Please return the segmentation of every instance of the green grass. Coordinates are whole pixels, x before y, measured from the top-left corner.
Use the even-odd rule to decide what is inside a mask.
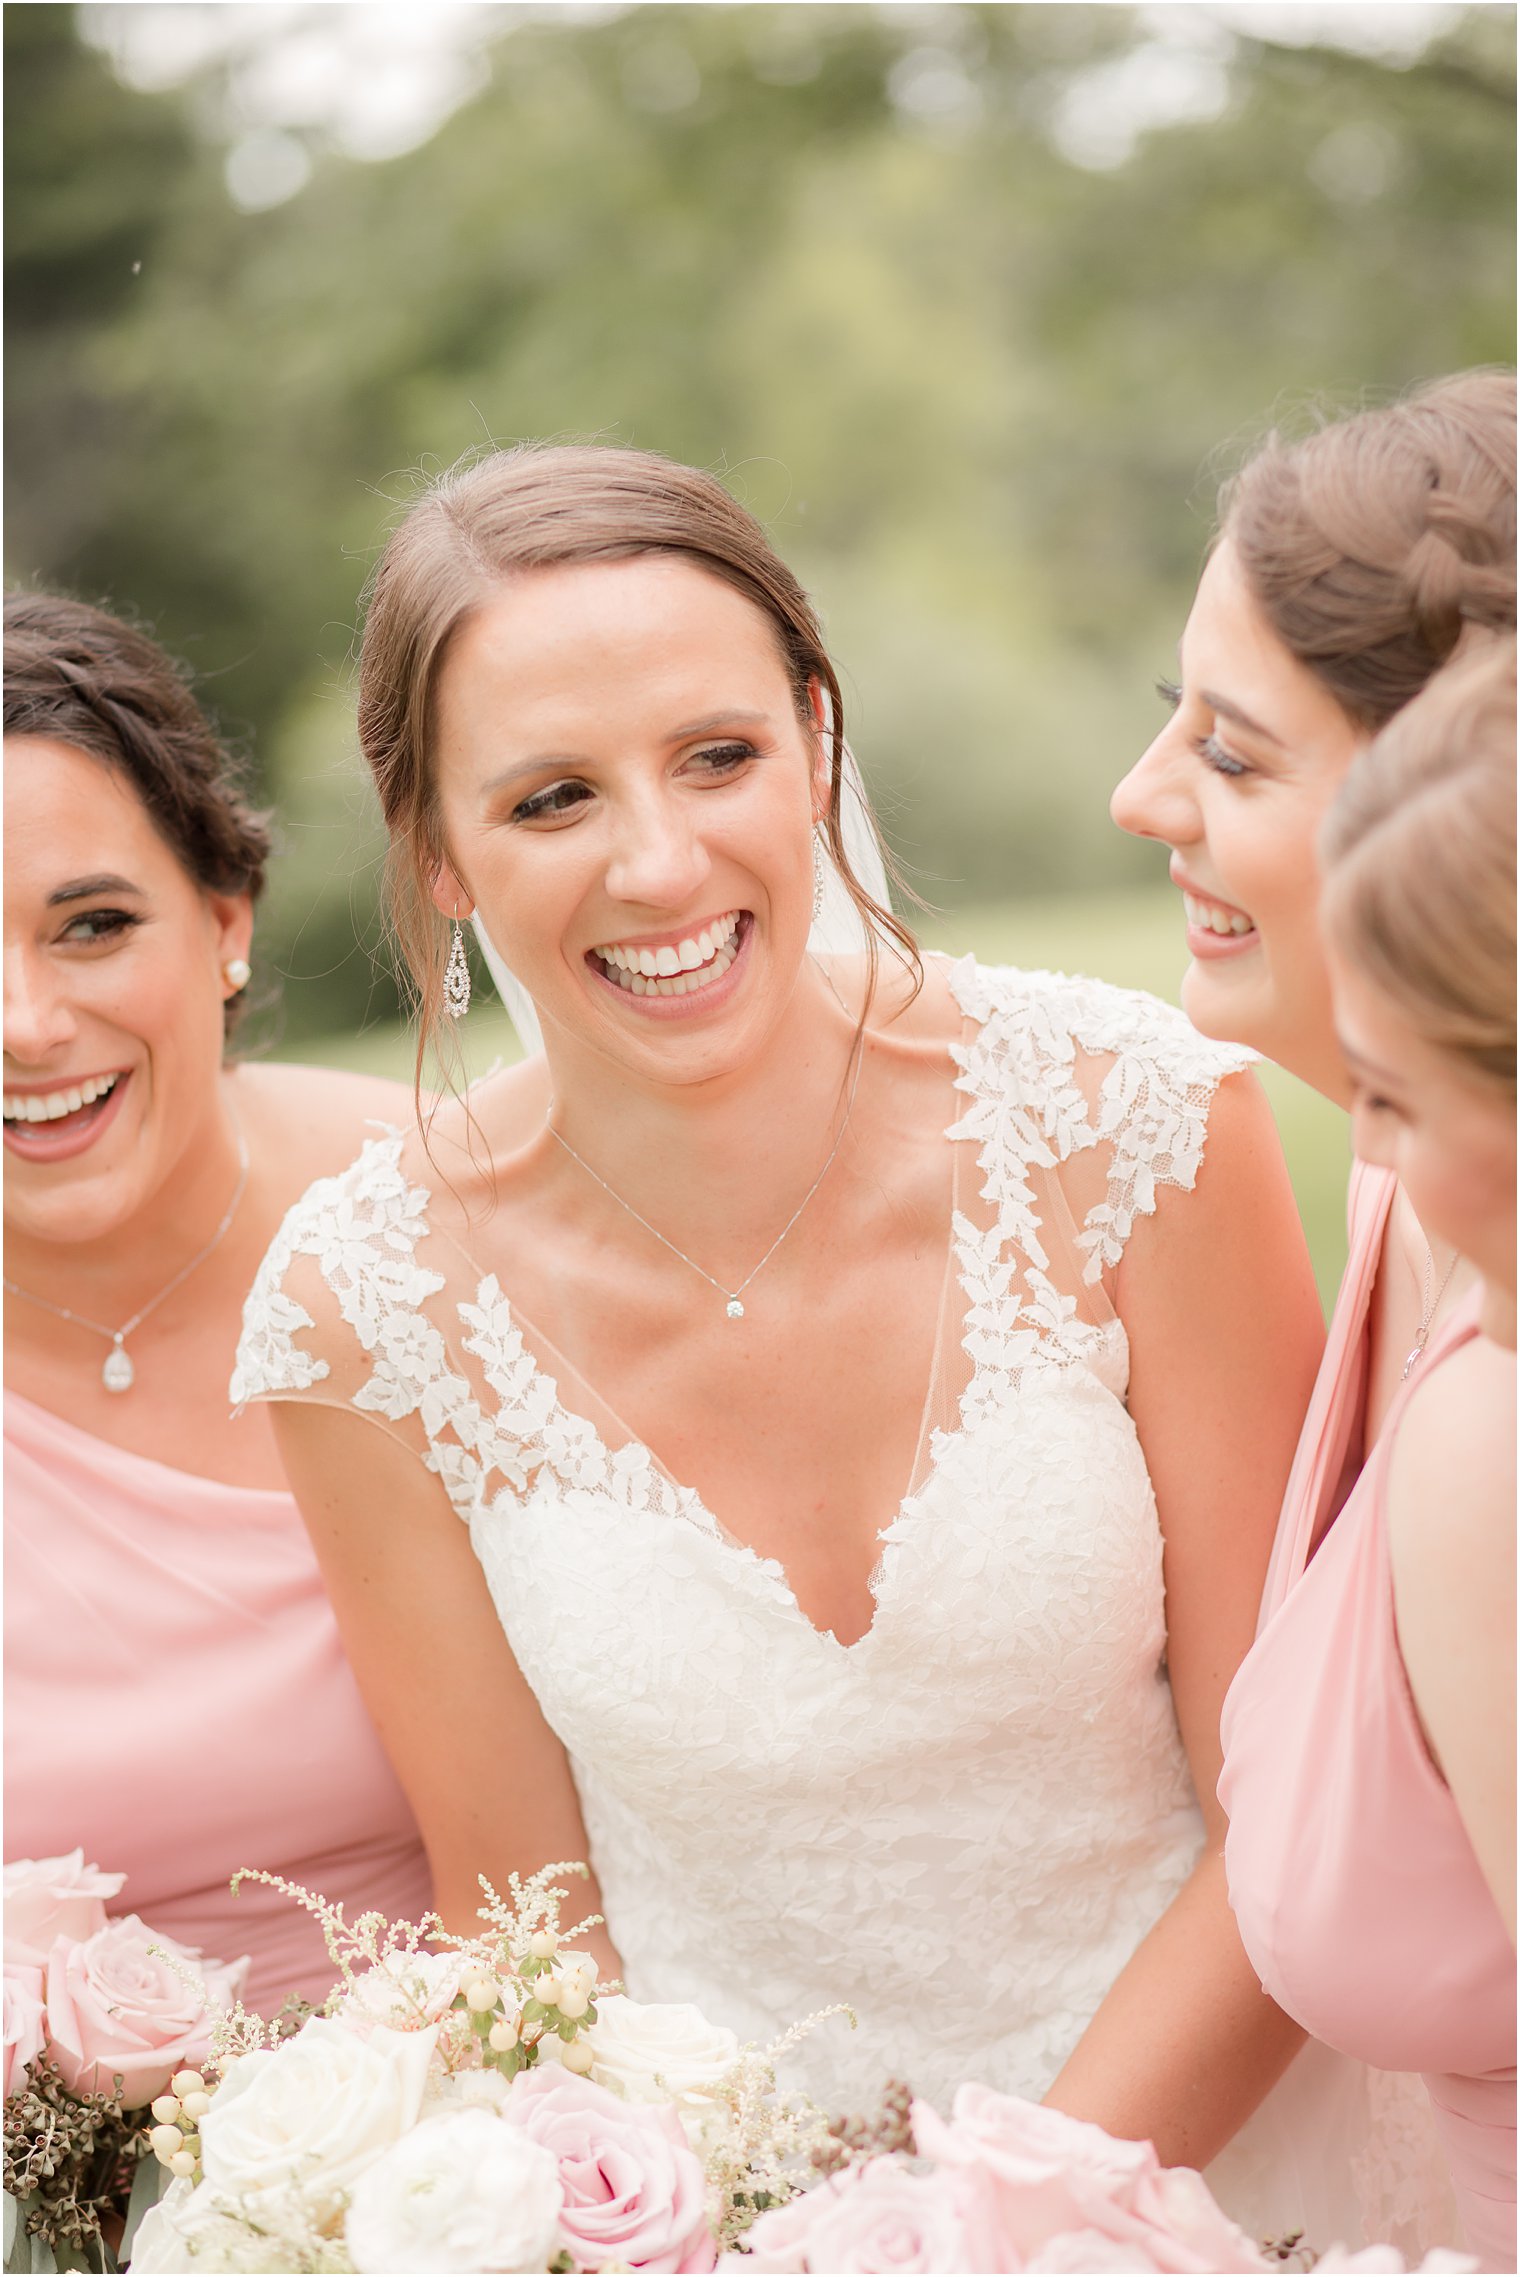
[[[1177,896],[1168,889],[1072,896],[969,906],[919,927],[924,946],[957,954],[972,951],[986,962],[1086,973],[1121,985],[1142,988],[1175,1003],[1187,960]],[[1349,1155],[1346,1117],[1326,1100],[1280,1070],[1266,1065],[1260,1071],[1278,1123],[1323,1300],[1329,1309],[1345,1259],[1344,1207]],[[279,1056],[411,1081],[415,1048],[407,1030],[387,1024],[357,1034],[314,1037],[285,1049]],[[519,1056],[515,1034],[499,1004],[478,1002],[458,1032],[466,1077],[480,1076],[497,1060],[509,1062]]]

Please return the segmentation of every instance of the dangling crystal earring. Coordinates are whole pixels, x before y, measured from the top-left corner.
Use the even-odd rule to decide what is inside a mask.
[[[813,835],[813,857],[814,885],[812,907],[812,916],[815,923],[822,914],[825,899],[827,879],[826,860],[821,831],[815,828]]]
[[[460,922],[456,917],[454,921],[452,944],[444,978],[443,991],[445,1009],[454,1020],[462,1019],[468,1012],[471,994],[471,981]]]

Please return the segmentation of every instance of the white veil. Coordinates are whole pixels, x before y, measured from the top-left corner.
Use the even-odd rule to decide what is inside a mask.
[[[842,840],[856,882],[884,907],[889,905],[889,888],[881,850],[858,764],[848,745],[844,746],[840,820]],[[860,952],[866,945],[866,925],[825,845],[825,889],[820,913],[812,924],[807,945],[811,954],[844,955]],[[533,1002],[490,939],[477,912],[471,923],[496,987],[528,1057],[542,1051],[542,1033]]]

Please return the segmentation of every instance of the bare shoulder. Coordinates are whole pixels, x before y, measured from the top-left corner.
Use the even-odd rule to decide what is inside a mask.
[[[1479,1588],[1514,1573],[1516,1472],[1516,1356],[1484,1336],[1478,1335],[1434,1368],[1407,1404],[1389,1459],[1389,1533],[1401,1579],[1465,1572]]]
[[[235,1069],[235,1095],[251,1142],[267,1161],[279,1165],[278,1183],[293,1199],[316,1179],[345,1168],[381,1125],[408,1131],[416,1127],[415,1103],[410,1087],[383,1079],[344,1071],[283,1063],[246,1063]]]

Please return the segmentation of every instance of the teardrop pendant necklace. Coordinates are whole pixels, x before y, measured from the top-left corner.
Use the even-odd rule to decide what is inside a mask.
[[[605,1191],[614,1202],[725,1299],[725,1318],[736,1321],[746,1316],[743,1295],[789,1235],[824,1182],[837,1155],[850,1120],[858,1085],[863,1055],[861,1040],[857,1035],[852,1076],[845,1111],[827,1158],[790,1218],[755,1267],[736,1287],[730,1290],[666,1236],[592,1168],[550,1120],[547,1129],[565,1152]]]
[[[102,1366],[102,1383],[108,1392],[121,1395],[133,1388],[137,1375],[125,1341],[214,1252],[230,1228],[246,1189],[249,1170],[249,1157],[245,1136],[238,1130],[239,1175],[232,1198],[212,1238],[163,1288],[120,1327],[114,1330],[23,1288],[7,1277],[2,1280],[5,1290],[65,1320],[105,1337],[112,1347]]]
[[[1433,1254],[1427,1246],[1423,1277],[1421,1315],[1414,1342],[1406,1357],[1401,1372],[1401,1381],[1406,1380],[1423,1357],[1437,1310],[1456,1269],[1459,1254],[1455,1250],[1432,1302]]]

